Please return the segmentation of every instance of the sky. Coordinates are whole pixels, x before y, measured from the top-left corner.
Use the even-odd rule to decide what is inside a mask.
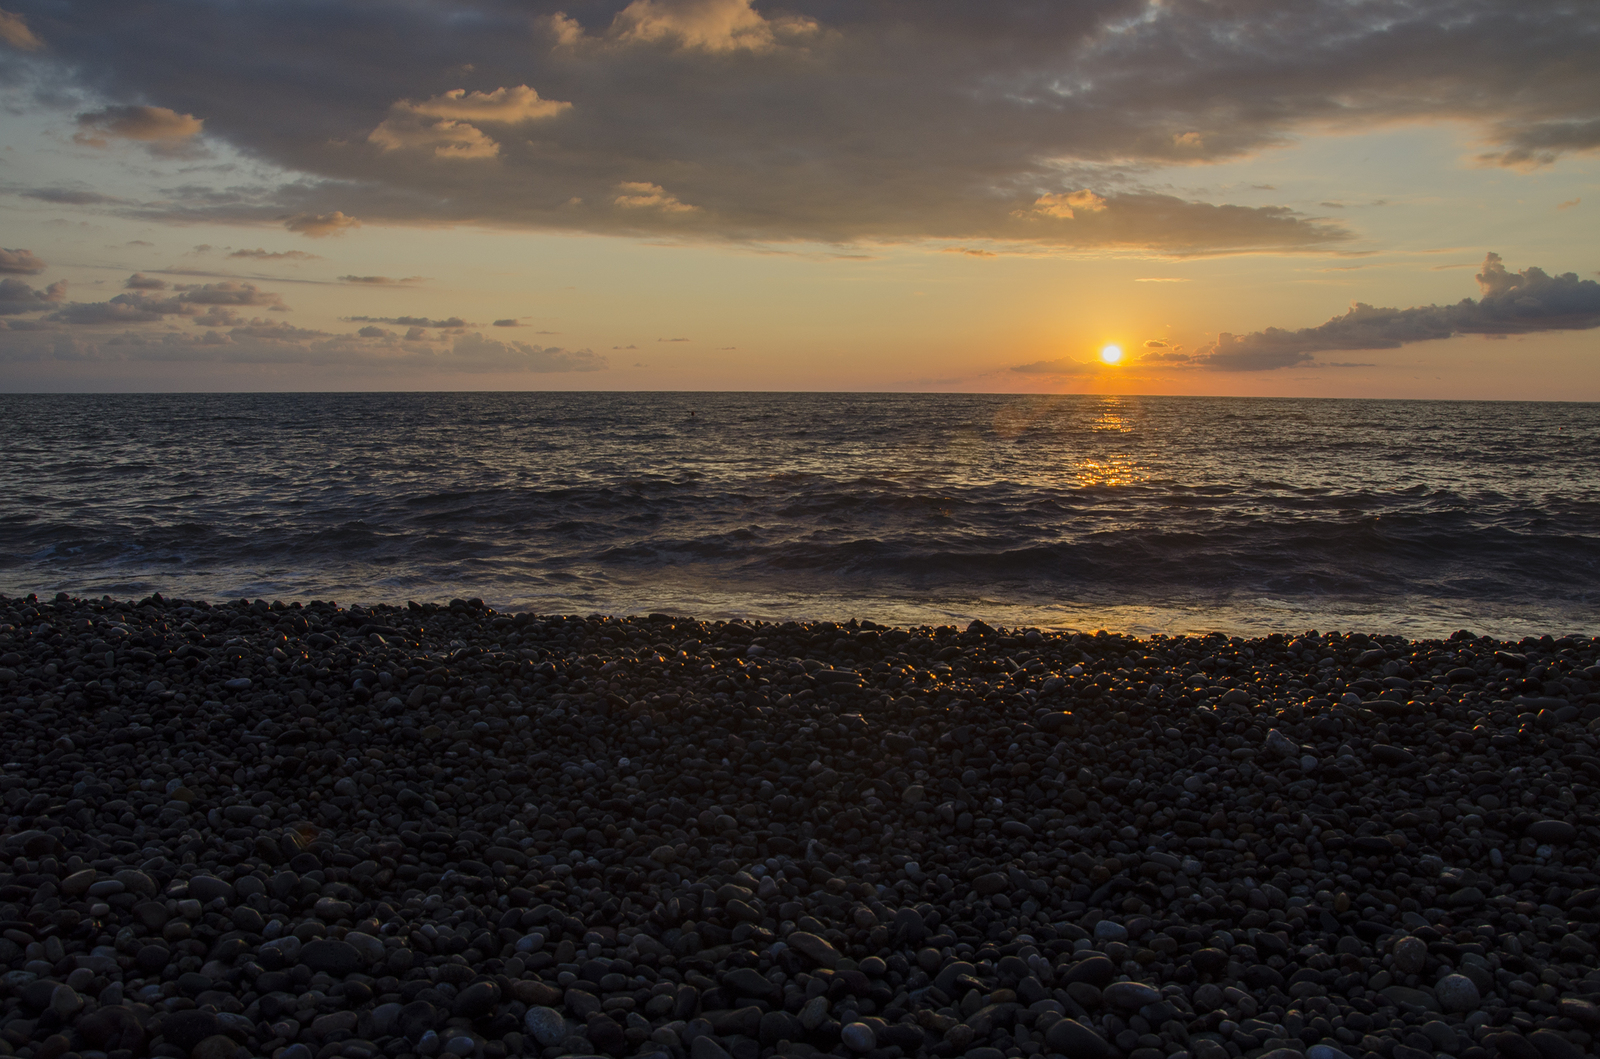
[[[0,391],[501,390],[930,390],[1600,401],[1600,7],[1589,0],[917,0],[449,0],[160,0],[0,0]]]

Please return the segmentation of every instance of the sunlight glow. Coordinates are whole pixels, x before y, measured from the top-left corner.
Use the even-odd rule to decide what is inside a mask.
[[[1120,362],[1124,354],[1118,345],[1107,345],[1100,352],[1100,359],[1105,363],[1109,365],[1114,365]]]

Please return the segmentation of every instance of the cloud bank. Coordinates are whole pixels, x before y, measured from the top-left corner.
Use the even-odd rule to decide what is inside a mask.
[[[1401,309],[1354,303],[1346,313],[1315,327],[1293,330],[1274,328],[1243,335],[1221,334],[1216,344],[1192,359],[1196,365],[1217,370],[1260,371],[1313,362],[1315,353],[1330,351],[1391,349],[1405,344],[1473,334],[1499,336],[1547,331],[1592,329],[1600,326],[1600,284],[1569,272],[1553,276],[1534,266],[1514,273],[1507,270],[1498,254],[1489,252],[1477,277],[1482,297],[1464,299],[1453,305],[1433,305]]]
[[[49,43],[14,57],[53,91],[107,101],[81,119],[85,143],[117,136],[171,146],[203,133],[290,173],[279,187],[248,191],[197,183],[166,202],[106,207],[153,219],[276,223],[308,236],[332,235],[366,223],[453,224],[743,241],[1003,240],[1068,250],[1128,249],[1179,255],[1326,250],[1351,234],[1343,225],[1291,212],[1174,195],[1158,169],[1235,160],[1309,130],[1423,120],[1459,122],[1480,140],[1487,165],[1539,166],[1600,147],[1600,6],[1551,0],[1307,0],[1292,7],[1211,0],[996,0],[986,4],[716,0],[477,0],[468,7],[425,3],[386,6],[380,34],[363,0],[131,5],[119,0],[16,0],[12,37]]]

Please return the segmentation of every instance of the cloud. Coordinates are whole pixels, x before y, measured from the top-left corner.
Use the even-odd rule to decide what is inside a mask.
[[[328,213],[300,213],[283,219],[283,225],[287,230],[315,238],[341,234],[349,230],[360,226],[360,221],[339,211],[333,211]]]
[[[322,258],[318,255],[296,250],[273,252],[259,248],[255,249],[238,249],[226,255],[231,258],[249,258],[263,260],[321,260]]]
[[[276,309],[284,307],[281,296],[273,292],[262,291],[253,284],[226,280],[218,283],[179,285],[174,287],[180,301],[193,304],[253,306],[264,306]]]
[[[1071,375],[1092,374],[1101,370],[1101,363],[1093,361],[1081,361],[1067,357],[1048,360],[1042,360],[1015,366],[1009,369],[1013,372],[1025,374],[1060,375]]]
[[[792,15],[766,18],[752,8],[750,0],[635,0],[615,16],[610,29],[611,38],[624,42],[669,42],[681,48],[708,52],[767,51],[778,45],[781,40],[807,37],[816,32],[818,24],[811,19]]]
[[[518,318],[506,318],[496,320],[492,322],[492,326],[504,328],[518,327],[522,326]]]
[[[1042,216],[1068,220],[1075,218],[1077,212],[1099,213],[1107,209],[1106,200],[1092,191],[1086,189],[1067,193],[1052,193],[1039,196],[1035,201],[1030,212]]]
[[[681,202],[677,197],[658,185],[646,182],[620,182],[616,189],[619,193],[613,200],[616,206],[632,210],[656,210],[666,214],[694,212],[698,207]]]
[[[23,15],[0,9],[0,41],[18,50],[35,51],[43,48],[43,43],[29,28]]]
[[[60,205],[93,205],[121,203],[125,200],[85,190],[54,188],[34,188],[17,193],[23,197]]]
[[[64,299],[66,287],[65,281],[59,281],[42,290],[37,290],[24,281],[12,278],[0,279],[0,315],[13,315],[41,310]]]
[[[1151,339],[1153,340],[1147,340],[1143,343],[1144,347],[1153,349],[1160,348],[1167,348],[1169,344],[1163,341]]]
[[[1574,208],[1581,204],[1581,198],[1575,198],[1570,200],[1564,201],[1558,204],[1556,208],[1558,211],[1562,211]]]
[[[981,258],[994,258],[998,256],[995,252],[975,248],[959,247],[946,247],[941,250],[941,253],[956,254]]]
[[[484,338],[480,332],[457,338],[452,351],[457,367],[463,370],[521,371],[543,374],[551,373],[600,371],[608,367],[607,358],[588,350],[570,351],[557,347],[540,347],[522,342],[505,342]]]
[[[114,297],[105,302],[67,304],[44,318],[52,322],[71,325],[137,324],[158,322],[169,316],[193,317],[197,323],[221,321],[227,323],[235,322],[229,307],[264,307],[271,311],[287,311],[278,293],[260,290],[254,284],[231,281],[202,284],[178,284],[159,296],[150,292],[165,291],[168,284],[135,272],[126,282],[129,292]]]
[[[169,154],[181,151],[189,140],[201,133],[204,122],[190,114],[182,114],[165,107],[134,105],[117,105],[78,115],[77,122],[79,130],[73,137],[74,142],[100,148],[107,147],[109,139],[118,138],[141,142],[157,152]]]
[[[204,135],[284,174],[274,186],[202,185],[119,210],[142,220],[266,224],[279,217],[355,215],[370,223],[660,235],[737,242],[1023,244],[1050,252],[1110,250],[1180,255],[1321,251],[1351,236],[1340,223],[1303,217],[1244,188],[1254,206],[1176,199],[1169,170],[1240,160],[1314,130],[1448,122],[1464,126],[1493,165],[1547,164],[1600,147],[1599,7],[1581,3],[1494,4],[1485,0],[1305,0],[1288,19],[1257,0],[1134,0],[1049,4],[1026,0],[941,4],[640,0],[578,5],[566,0],[476,0],[470,5],[390,4],[377,34],[363,0],[331,0],[311,5],[52,0],[48,49],[29,59],[65,91],[147,101],[176,115],[205,114]]]
[[[1444,306],[1435,305],[1398,309],[1355,303],[1346,313],[1316,327],[1291,331],[1275,328],[1243,335],[1225,333],[1195,361],[1203,367],[1228,371],[1269,370],[1313,363],[1315,354],[1323,351],[1390,349],[1406,344],[1469,334],[1492,336],[1563,330],[1584,330],[1600,327],[1600,283],[1569,273],[1552,276],[1536,267],[1509,273],[1498,254],[1488,253],[1477,277],[1482,297]]]
[[[426,277],[418,276],[395,278],[377,275],[371,276],[346,275],[338,277],[340,282],[354,284],[377,285],[403,285],[419,283],[424,281]]]
[[[1176,277],[1139,277],[1133,281],[1137,283],[1174,283],[1189,282],[1188,278]]]
[[[591,351],[493,341],[476,334],[459,336],[452,344],[411,340],[380,328],[365,328],[355,334],[336,334],[260,318],[244,321],[212,308],[220,322],[200,332],[132,327],[99,336],[93,332],[67,335],[49,325],[17,320],[0,332],[0,362],[68,360],[96,363],[270,364],[303,366],[310,370],[361,369],[393,377],[393,373],[505,373],[545,375],[606,370],[607,360]],[[124,308],[121,321],[102,310],[103,323],[125,323],[137,313]]]
[[[509,88],[502,87],[491,92],[452,90],[418,103],[403,101],[397,104],[415,114],[437,118],[490,123],[513,124],[553,117],[571,108],[572,103],[540,98],[537,91],[524,84]]]
[[[408,316],[390,317],[350,316],[343,318],[346,322],[384,324],[399,326],[454,329],[472,326],[457,316],[446,319],[434,319]]]
[[[500,144],[473,125],[459,121],[430,121],[410,112],[389,117],[369,133],[367,140],[385,152],[410,148],[429,150],[437,158],[451,160],[477,160],[493,158],[499,154]]]
[[[675,337],[673,338],[658,338],[657,343],[689,343],[691,340],[685,337]]]
[[[455,160],[487,159],[498,156],[501,145],[470,122],[510,125],[553,117],[572,107],[572,103],[541,98],[537,91],[525,85],[485,92],[455,89],[419,102],[400,100],[392,105],[390,116],[368,134],[368,141],[386,152],[409,148],[430,149],[436,158]]]
[[[1512,145],[1507,150],[1480,155],[1480,159],[1491,164],[1527,169],[1551,165],[1566,153],[1591,151],[1600,148],[1600,117],[1587,120],[1562,120],[1539,122],[1529,125],[1507,123],[1501,126],[1502,137]]]
[[[0,248],[0,274],[38,274],[48,267],[47,263],[40,259],[27,249],[12,249]]]

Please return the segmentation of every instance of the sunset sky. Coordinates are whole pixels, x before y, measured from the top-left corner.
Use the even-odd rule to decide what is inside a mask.
[[[1600,4],[1532,0],[1062,0],[1055,2],[648,0],[271,0],[0,0],[0,390],[673,389],[1030,391],[1600,400]]]

